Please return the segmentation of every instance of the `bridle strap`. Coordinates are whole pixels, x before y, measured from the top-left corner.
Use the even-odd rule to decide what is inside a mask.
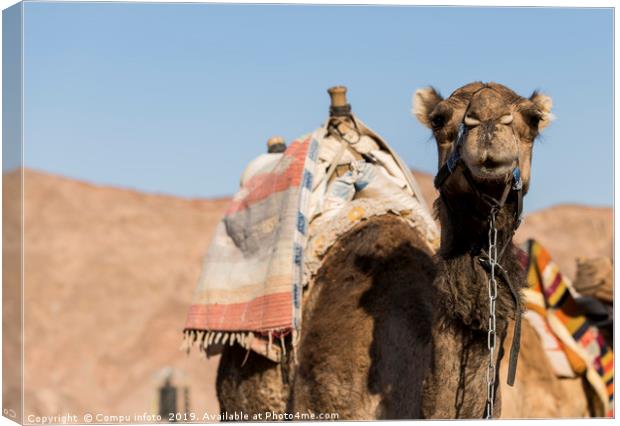
[[[507,379],[508,385],[513,386],[515,381],[518,358],[520,350],[521,322],[522,322],[521,307],[521,303],[518,291],[514,286],[506,270],[499,264],[496,265],[501,276],[507,285],[510,291],[515,304],[515,324],[513,336],[511,344],[509,359],[509,365]],[[480,258],[481,265],[488,271],[491,268],[487,258]],[[509,245],[510,244],[506,244],[505,247]]]
[[[464,123],[460,123],[459,129],[455,144],[455,147],[445,163],[442,165],[434,179],[434,185],[436,189],[441,190],[441,188],[447,179],[455,170],[461,160],[460,155],[460,148],[463,143],[467,133],[467,129]]]

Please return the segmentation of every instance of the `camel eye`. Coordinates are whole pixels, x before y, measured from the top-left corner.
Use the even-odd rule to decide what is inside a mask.
[[[479,125],[480,125],[480,121],[477,119],[469,115],[466,115],[464,119],[464,124],[468,127],[475,127]]]
[[[501,124],[508,125],[512,123],[513,121],[513,116],[512,114],[508,114],[503,116],[499,120]]]

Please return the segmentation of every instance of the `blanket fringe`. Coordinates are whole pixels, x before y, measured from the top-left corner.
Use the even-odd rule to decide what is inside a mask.
[[[299,342],[300,340],[300,332],[295,328],[293,328],[292,333],[292,360],[294,365],[298,365],[298,350],[297,352]]]
[[[282,356],[285,357],[286,357],[286,347],[284,339],[284,336],[280,335],[280,343],[282,351]]]
[[[227,345],[233,345],[236,343],[248,350],[252,350],[254,341],[263,339],[266,356],[271,359],[277,359],[279,362],[287,358],[287,352],[285,334],[282,330],[271,330],[263,333],[228,331],[214,331],[190,329],[186,329],[183,333],[183,338],[179,350],[183,351],[189,354],[196,343],[199,350],[209,357],[213,355],[210,349]],[[296,330],[292,330],[291,337],[292,350],[291,355],[295,364],[297,361],[297,346],[299,338],[299,334]],[[276,343],[278,350],[274,350],[274,339]]]

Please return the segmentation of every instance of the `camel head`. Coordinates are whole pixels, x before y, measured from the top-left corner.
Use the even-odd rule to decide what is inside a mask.
[[[510,89],[500,84],[475,82],[461,87],[445,99],[432,87],[417,90],[414,97],[414,113],[421,123],[432,130],[438,149],[439,168],[443,166],[455,150],[460,133],[460,164],[447,186],[447,192],[466,192],[470,189],[463,175],[463,167],[467,168],[472,179],[492,195],[502,190],[516,165],[520,168],[524,194],[529,186],[533,142],[539,134],[550,122],[552,118],[551,110],[552,102],[548,96],[535,92],[528,98],[521,97]]]

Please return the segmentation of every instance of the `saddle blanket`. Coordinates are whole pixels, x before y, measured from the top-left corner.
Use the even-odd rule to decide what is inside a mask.
[[[598,403],[595,409],[597,416],[613,417],[614,381],[613,353],[596,326],[590,323],[575,300],[579,296],[568,279],[564,277],[546,249],[535,240],[529,240],[525,251],[519,250],[519,258],[526,271],[529,286],[525,291],[527,307],[526,318],[539,334],[547,355],[558,377],[569,377],[584,376],[596,393]]]
[[[284,336],[292,334],[294,346],[301,326],[302,291],[320,266],[322,257],[339,236],[363,220],[375,215],[395,213],[424,233],[430,247],[438,240],[438,229],[409,170],[388,144],[357,118],[352,117],[361,136],[356,142],[356,149],[364,152],[364,159],[341,148],[344,144],[327,131],[327,124],[290,144],[279,160],[269,163],[252,176],[244,176],[241,186],[216,229],[213,239],[204,260],[202,272],[185,323],[183,348],[187,350],[196,342],[208,355],[219,352],[224,344],[238,343],[276,361],[285,353]],[[329,175],[330,166],[338,166],[341,173]],[[274,339],[282,344],[271,345]]]

